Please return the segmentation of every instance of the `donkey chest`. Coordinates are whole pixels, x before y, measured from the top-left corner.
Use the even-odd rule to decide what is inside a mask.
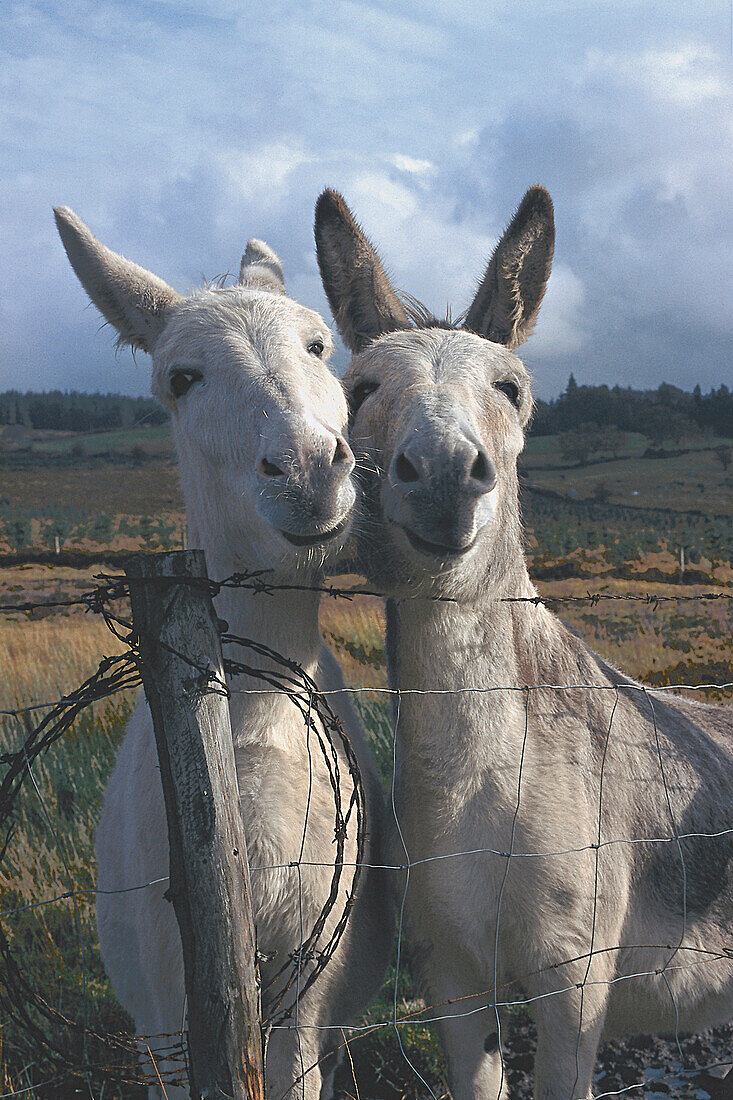
[[[495,853],[506,850],[511,830],[510,810],[490,784],[472,792],[464,787],[423,787],[414,774],[398,783],[395,804],[401,835],[396,833],[392,854],[395,862],[410,867],[407,902],[412,927],[437,919],[450,926],[454,933],[477,936],[499,893],[504,862]]]

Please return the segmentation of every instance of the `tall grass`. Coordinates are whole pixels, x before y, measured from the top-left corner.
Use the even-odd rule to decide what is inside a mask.
[[[50,751],[36,760],[15,807],[8,846],[0,870],[0,919],[9,947],[23,977],[54,1008],[76,1024],[85,1018],[89,1029],[103,1034],[127,1031],[132,1027],[112,995],[99,955],[94,906],[95,867],[94,837],[101,808],[101,798],[133,700],[127,692],[86,710]],[[0,666],[4,670],[0,691],[0,709],[6,710],[55,700],[90,676],[103,655],[119,651],[121,646],[102,623],[76,615],[33,621],[0,622]],[[4,1091],[31,1087],[58,1076],[58,1061],[10,1016],[0,1020],[0,1082]],[[74,1062],[82,1062],[83,1040],[79,1029],[51,1023],[41,1014],[31,1009],[31,1021]],[[39,712],[0,719],[0,751],[17,751]],[[46,1098],[78,1095],[79,1083],[72,1078],[34,1089],[30,1095]],[[110,1054],[93,1043],[87,1047],[91,1060],[109,1061]],[[107,1084],[104,1096],[124,1095]],[[99,1091],[98,1075],[91,1073],[93,1083]]]

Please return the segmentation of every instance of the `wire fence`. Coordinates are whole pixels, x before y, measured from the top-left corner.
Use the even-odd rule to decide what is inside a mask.
[[[267,1033],[313,1028],[337,1032],[359,1097],[354,1051],[365,1038],[389,1031],[414,1076],[413,1095],[439,1097],[446,1085],[437,1077],[427,1081],[402,1039],[412,1028],[493,1015],[500,1052],[514,1011],[580,991],[580,1008],[575,1055],[579,1075],[584,1007],[595,986],[631,986],[643,979],[662,979],[672,1005],[677,1066],[654,1078],[654,1087],[683,1079],[702,1088],[719,1065],[692,1060],[680,1027],[674,984],[677,976],[717,966],[718,984],[733,981],[733,941],[707,946],[687,937],[696,898],[688,899],[695,842],[730,844],[733,839],[733,807],[730,827],[686,830],[677,823],[671,788],[677,780],[661,747],[654,700],[658,692],[710,689],[722,694],[733,689],[733,680],[649,687],[631,682],[468,684],[445,688],[395,688],[376,683],[325,691],[295,662],[254,639],[237,636],[221,624],[227,682],[214,681],[205,669],[192,666],[207,679],[203,690],[234,696],[286,695],[302,717],[310,759],[312,735],[328,774],[333,798],[334,854],[327,863],[303,858],[309,801],[299,855],[288,862],[251,864],[251,874],[282,870],[301,870],[320,867],[330,872],[330,888],[312,928],[301,927],[300,943],[270,981],[277,989],[264,1024]],[[43,820],[63,862],[68,889],[0,910],[0,1005],[3,1032],[22,1033],[35,1056],[25,1068],[27,1087],[12,1081],[0,1097],[61,1095],[61,1088],[84,1089],[89,1096],[123,1095],[113,1089],[158,1084],[162,1092],[187,1080],[185,1019],[175,1034],[143,1036],[93,1027],[89,1018],[90,988],[99,978],[90,971],[80,905],[100,895],[129,894],[164,886],[168,878],[158,876],[115,891],[77,886],[63,842],[33,769],[71,729],[83,711],[142,684],[139,638],[125,610],[130,586],[125,577],[99,573],[95,587],[77,596],[43,600],[25,599],[23,593],[0,606],[0,612],[11,615],[79,609],[102,618],[125,651],[103,659],[91,677],[61,698],[2,710],[0,716],[18,722],[20,743],[0,756],[4,771],[0,785],[0,870],[6,873],[18,821],[18,803],[26,790],[34,792]],[[395,779],[402,707],[412,698],[496,694],[515,693],[521,700],[525,722],[507,847],[475,847],[412,858],[397,809]],[[493,980],[484,987],[425,1004],[400,997],[406,981],[405,909],[411,878],[428,867],[483,856],[503,861],[493,927]],[[594,836],[591,842],[542,850],[521,850],[516,843],[526,777],[526,753],[534,697],[546,693],[606,693],[611,703],[601,758]],[[356,1025],[353,1020],[310,1025],[298,1019],[298,1003],[328,966],[346,930],[361,871],[367,868],[395,873],[398,928],[389,1011]],[[588,949],[503,978],[499,966],[501,929],[515,918],[507,904],[507,883],[515,861],[555,860],[590,852],[594,877]],[[679,931],[663,943],[599,943],[600,860],[604,853],[629,846],[675,850],[681,876],[682,910]],[[669,831],[661,836],[604,836],[604,811],[608,797],[607,759],[620,698],[635,696],[649,711]],[[366,863],[364,789],[356,757],[332,704],[334,695],[383,697],[392,703],[390,807],[402,856],[393,862]],[[81,958],[81,1010],[74,1019],[55,1003],[50,990],[35,987],[18,955],[15,919],[68,902],[72,907],[76,950]],[[266,571],[250,571],[216,581],[176,580],[204,588],[213,599],[226,590],[244,590],[265,599],[277,591],[312,591],[338,600],[382,594],[364,586],[274,584]],[[731,591],[668,594],[591,592],[580,595],[504,597],[506,603],[597,606],[605,600],[657,607],[673,602],[712,604],[733,599]],[[624,958],[666,952],[664,964],[617,973]],[[595,1091],[595,1098],[645,1093],[651,1078],[633,1080],[611,1091]],[[606,977],[594,978],[592,968],[603,955],[615,959]],[[346,840],[355,836],[356,857],[346,859]],[[528,994],[544,974],[550,987]],[[301,1086],[312,1065],[303,1064],[296,1085]],[[725,875],[729,853],[725,847],[718,868]],[[165,1049],[165,1069],[161,1072],[155,1055]],[[350,776],[346,788],[340,765],[344,759]],[[258,686],[236,686],[244,676]]]

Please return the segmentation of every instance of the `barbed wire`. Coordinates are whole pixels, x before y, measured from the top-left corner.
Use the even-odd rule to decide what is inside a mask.
[[[222,643],[247,649],[275,666],[267,669],[226,657],[224,667],[228,676],[246,675],[263,680],[274,690],[289,697],[304,718],[308,734],[315,733],[334,795],[336,851],[330,890],[312,928],[302,939],[298,949],[273,976],[270,985],[281,979],[265,1027],[286,1020],[329,963],[345,931],[364,861],[365,831],[364,809],[365,795],[358,762],[352,748],[327,700],[319,695],[317,685],[297,663],[252,640],[225,633]],[[127,578],[107,578],[96,588],[72,601],[39,601],[43,606],[79,604],[102,616],[110,629],[127,646],[128,652],[103,659],[94,673],[79,688],[54,702],[6,710],[4,717],[27,718],[34,710],[49,709],[49,713],[27,734],[18,750],[4,752],[0,760],[7,768],[0,787],[0,829],[6,829],[0,859],[1,863],[13,833],[12,814],[26,774],[31,778],[49,824],[51,820],[31,771],[31,762],[48,749],[66,732],[84,708],[119,691],[141,686],[139,638],[131,623],[114,612],[112,606],[130,595]],[[4,963],[4,980],[12,995],[5,1002],[6,1012],[42,1045],[43,1033],[33,1025],[28,1014],[13,1007],[24,1003],[24,989],[7,940],[0,937],[0,955]],[[351,864],[352,878],[341,913],[324,945],[318,942],[339,898],[340,880],[346,866],[343,856],[348,824],[354,814],[357,858]],[[53,898],[8,909],[3,916],[69,899],[76,909],[77,897],[86,892],[71,888]],[[207,670],[177,650],[175,654],[206,677],[206,690],[229,695],[227,683],[215,682]],[[347,807],[342,807],[338,744],[343,752],[352,787]],[[129,893],[163,881],[159,878],[124,890],[98,891],[103,894]],[[82,1065],[88,1066],[86,1010],[84,1006]],[[296,1002],[279,1009],[294,983],[299,987]],[[86,1006],[86,966],[82,950],[83,1001]],[[66,1025],[66,1020],[47,1005],[44,1011]],[[309,967],[306,981],[300,981],[304,967]],[[54,1055],[62,1057],[61,1049],[53,1046]],[[141,1079],[150,1083],[150,1075],[143,1073]],[[159,1071],[151,1052],[156,1076]],[[157,645],[171,649],[158,639]]]
[[[303,934],[302,909],[300,947],[271,981],[289,973],[267,1023],[268,1030],[342,1031],[343,1047],[382,1028],[393,1028],[407,1063],[430,1093],[433,1089],[410,1060],[400,1038],[400,1029],[468,1017],[491,1009],[495,1012],[501,1050],[500,1009],[516,1008],[581,989],[576,1066],[578,1072],[585,986],[608,985],[656,976],[666,982],[676,1018],[675,1040],[683,1062],[677,1005],[666,971],[688,971],[714,963],[733,963],[733,942],[715,950],[684,944],[687,925],[687,884],[682,841],[698,838],[714,840],[733,834],[733,828],[684,832],[677,829],[656,724],[653,697],[648,686],[624,679],[617,683],[463,685],[452,689],[402,689],[373,685],[322,690],[299,665],[258,642],[224,631],[221,644],[242,649],[276,666],[274,670],[227,657],[224,666],[227,677],[254,676],[268,685],[260,688],[238,688],[226,683],[210,683],[207,688],[228,695],[286,694],[301,713],[307,738],[316,735],[334,794],[336,852],[331,863],[303,859],[303,844],[298,860],[250,867],[252,873],[289,868],[320,867],[333,869],[328,899],[308,937]],[[365,862],[364,791],[352,748],[327,700],[332,696],[371,693],[394,697],[398,708],[401,696],[459,695],[463,693],[516,692],[525,693],[525,742],[529,723],[529,700],[534,691],[615,691],[602,757],[596,840],[588,845],[551,851],[517,851],[514,844],[514,826],[508,851],[486,847],[453,852],[412,860],[405,846],[405,863]],[[505,860],[506,865],[497,903],[493,984],[490,989],[447,1000],[443,1008],[464,1000],[483,1002],[462,1012],[439,1013],[440,1004],[424,1005],[406,1015],[397,1012],[402,936],[401,919],[397,943],[398,957],[391,1018],[362,1025],[343,1023],[316,1025],[302,1022],[296,1014],[300,1000],[326,967],[347,925],[362,868],[372,868],[405,873],[402,911],[411,869],[428,863],[484,854]],[[589,952],[498,982],[498,942],[504,888],[512,859],[557,857],[594,852],[595,876]],[[78,688],[59,699],[0,711],[0,716],[26,720],[28,733],[19,749],[2,753],[0,760],[7,768],[0,785],[0,828],[6,830],[0,853],[1,865],[13,835],[12,815],[26,774],[43,798],[31,772],[32,763],[63,736],[86,707],[141,684],[140,660],[130,622],[119,617],[112,607],[129,596],[126,577],[98,574],[96,587],[74,598],[0,604],[0,612],[11,613],[78,607],[103,617],[116,636],[127,644],[128,652],[103,659],[94,673]],[[609,846],[676,844],[683,869],[683,931],[675,944],[595,945],[599,852]],[[656,740],[659,768],[671,824],[671,836],[601,838],[604,768],[619,692],[642,691],[650,707]],[[69,1073],[88,1077],[90,1071],[144,1083],[185,1081],[166,1065],[162,1079],[154,1057],[164,1050],[156,1043],[155,1055],[147,1046],[154,1074],[135,1064],[95,1060],[86,1045],[88,1041],[135,1058],[145,1037],[98,1034],[88,1027],[85,998],[82,1022],[71,1021],[31,988],[14,961],[10,942],[0,924],[0,951],[5,989],[0,989],[0,1006],[38,1042],[50,1050],[66,1073],[4,1095],[10,1097],[55,1084]],[[307,591],[343,599],[382,594],[364,587],[317,586],[273,583],[263,571],[238,572],[223,580],[161,579],[160,584],[194,584],[214,597],[225,589],[243,589],[265,597],[277,591]],[[674,594],[589,592],[584,595],[502,597],[507,603],[586,603],[593,607],[605,599],[655,606],[669,601],[733,599],[733,593],[714,592]],[[662,967],[632,971],[601,980],[591,978],[591,961],[604,953],[659,950],[672,952]],[[542,993],[500,1000],[499,990],[522,983],[545,970],[551,973],[585,960],[584,980]],[[74,886],[52,897],[0,910],[0,919],[45,906],[97,894],[125,894],[165,883],[167,878],[161,877],[112,891]],[[28,1009],[84,1037],[81,1063],[44,1034]],[[326,945],[316,946],[338,898],[341,875],[348,867],[353,873],[344,908]],[[168,1035],[148,1036],[147,1040],[171,1039],[164,1051],[166,1063],[178,1061],[185,1071],[185,1039],[183,1029]],[[715,683],[656,685],[652,691],[731,690],[733,681]],[[347,805],[343,808],[337,742],[347,762],[354,785]],[[344,859],[346,828],[353,812],[358,830],[356,859]],[[519,813],[525,749],[521,750],[514,824]],[[295,1002],[275,1015],[292,986],[296,987]],[[640,1083],[596,1095],[605,1097],[645,1087]],[[682,952],[705,956],[694,962],[672,962]],[[31,713],[49,711],[35,727],[28,725]],[[303,1065],[293,1088],[314,1067]],[[300,982],[305,966],[312,965],[305,982]],[[86,983],[86,963],[82,960],[82,981]],[[393,796],[392,805],[397,828],[399,824]],[[295,1010],[295,1022],[286,1022]]]
[[[242,590],[265,596],[281,592],[306,592],[337,599],[353,600],[358,597],[384,598],[384,592],[364,585],[342,586],[330,584],[297,584],[277,581],[273,570],[262,569],[237,572],[220,581],[203,578],[177,578],[176,583],[206,590],[213,599],[224,590]],[[508,595],[495,597],[498,603],[522,603],[531,605],[584,603],[593,606],[606,601],[638,603],[652,607],[669,602],[710,602],[733,599],[733,591],[706,591],[699,593],[657,593],[648,591],[639,593],[596,591],[582,594],[562,594]],[[78,607],[93,613],[102,613],[106,606],[127,597],[127,581],[125,575],[101,573],[93,575],[98,584],[93,588],[77,596],[46,600],[28,600],[20,599],[0,604],[0,613],[11,614]],[[400,598],[454,603],[453,598],[432,595],[409,594]],[[160,578],[155,582],[165,586],[173,582],[167,578]]]

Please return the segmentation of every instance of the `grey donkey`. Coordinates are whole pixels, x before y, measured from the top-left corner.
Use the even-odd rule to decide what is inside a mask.
[[[606,663],[536,598],[523,553],[516,464],[532,408],[529,375],[514,351],[531,331],[548,280],[554,245],[553,207],[545,189],[533,187],[498,243],[461,327],[445,325],[413,306],[408,313],[391,286],[378,257],[339,194],[326,190],[316,206],[316,237],[321,276],[341,334],[355,357],[344,379],[351,406],[351,443],[361,470],[367,520],[360,538],[361,568],[387,594],[387,643],[390,683],[399,692],[395,794],[400,830],[392,862],[410,862],[404,917],[419,978],[439,1027],[455,1100],[492,1100],[507,1093],[501,1046],[502,1005],[528,1000],[538,1028],[534,1097],[555,1100],[590,1096],[598,1044],[605,1037],[631,1033],[701,1029],[733,1015],[733,755],[733,711],[646,689]]]
[[[358,758],[366,790],[367,864],[381,864],[383,801],[374,763],[357,717],[343,694],[341,672],[318,632],[319,593],[311,589],[348,537],[355,497],[353,456],[344,436],[347,413],[343,390],[326,365],[333,341],[322,317],[286,296],[280,260],[264,242],[249,241],[236,286],[203,288],[184,298],[152,274],[107,249],[69,209],[59,209],[55,219],[71,264],[93,302],[126,342],[152,355],[152,392],[171,417],[191,543],[205,548],[210,576],[221,579],[247,569],[268,569],[273,583],[298,584],[304,588],[265,595],[227,588],[216,598],[217,611],[233,633],[254,640],[298,663],[321,688],[337,692],[332,699]],[[261,967],[263,1011],[266,1017],[282,993],[281,968],[295,959],[330,893],[334,859],[334,791],[315,734],[308,736],[303,718],[286,694],[268,691],[264,680],[242,676],[231,681],[231,714],[241,806],[245,821]],[[182,951],[172,907],[165,898],[168,857],[167,829],[150,713],[143,699],[130,720],[107,790],[97,838],[99,935],[103,958],[115,990],[153,1054],[165,1084],[150,1087],[151,1097],[188,1096],[187,1088],[170,1083],[178,1064],[170,1056],[185,1019]],[[330,963],[295,1007],[293,987],[282,1004],[292,1013],[270,1036],[266,1056],[267,1097],[279,1100],[289,1092],[313,1100],[330,1095],[334,1066],[343,1043],[342,1027],[354,1022],[381,982],[391,945],[392,917],[378,870],[365,868],[344,935]],[[343,868],[338,897],[317,947],[326,945],[350,893],[353,867]],[[342,805],[346,812],[354,789],[342,747],[337,745]],[[355,813],[350,814],[344,859],[352,865],[356,854]],[[313,963],[307,962],[299,986],[307,982]],[[249,658],[268,671],[268,658]]]

